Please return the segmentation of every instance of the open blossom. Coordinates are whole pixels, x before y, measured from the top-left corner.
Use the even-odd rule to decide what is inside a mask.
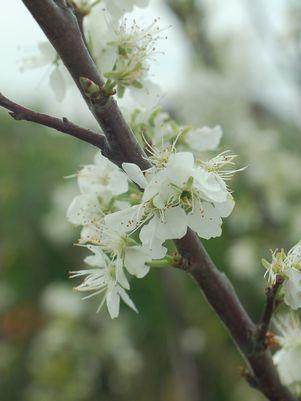
[[[149,267],[146,263],[151,259],[146,249],[139,245],[125,233],[118,232],[103,224],[98,230],[96,238],[92,238],[90,242],[97,244],[102,251],[109,255],[111,260],[113,260],[118,269],[123,272],[123,266],[132,275],[136,276],[138,278],[143,278],[149,271]]]
[[[126,88],[129,87],[135,91],[147,93],[158,90],[157,86],[152,85],[149,79],[150,62],[154,60],[157,52],[156,47],[157,42],[161,39],[161,30],[158,25],[158,20],[144,28],[139,26],[136,21],[130,22],[125,18],[120,21],[112,20],[105,13],[102,17],[104,26],[99,41],[94,40],[90,49],[105,78],[107,78],[106,86],[112,89],[116,87],[119,98],[123,96]],[[99,17],[93,25],[93,19],[87,29],[91,34],[95,30],[94,25],[99,33]]]
[[[294,310],[301,308],[301,241],[299,241],[286,255],[284,250],[277,251],[277,250],[272,253],[272,260],[270,263],[263,259],[263,265],[267,270],[268,280],[271,284],[275,283],[276,277],[281,276],[284,280],[283,284],[284,302]]]
[[[294,385],[301,382],[301,323],[299,317],[294,314],[287,314],[278,319],[275,324],[279,334],[276,338],[281,348],[273,355],[274,362],[277,366],[281,381],[285,385]]]
[[[83,282],[78,286],[74,288],[81,292],[92,292],[82,299],[86,299],[102,294],[104,295],[98,309],[98,312],[106,302],[111,319],[118,317],[120,306],[120,298],[132,309],[137,312],[137,309],[125,290],[130,288],[127,280],[121,268],[114,263],[99,247],[95,246],[87,246],[94,254],[86,258],[85,262],[93,268],[91,269],[70,272],[70,278],[85,277]]]
[[[97,237],[98,232],[102,226],[105,213],[121,209],[127,205],[127,202],[118,201],[117,196],[127,192],[128,188],[128,181],[127,177],[122,171],[106,158],[98,152],[94,159],[94,164],[84,166],[77,175],[79,189],[81,193],[74,198],[67,211],[67,217],[70,222],[75,225],[80,225],[84,226],[81,235],[82,242],[91,242],[92,239]]]
[[[234,201],[223,178],[228,178],[234,173],[227,170],[223,172],[223,166],[230,163],[233,158],[224,154],[207,162],[196,163],[193,154],[189,152],[177,152],[172,148],[168,148],[160,152],[155,149],[152,158],[154,166],[143,173],[137,165],[124,162],[123,167],[129,178],[139,185],[144,191],[141,204],[106,216],[105,220],[108,225],[127,232],[142,226],[139,237],[145,247],[149,249],[153,257],[160,258],[165,254],[166,250],[162,245],[165,240],[182,238],[186,233],[188,227],[196,231],[199,236],[207,239],[221,235],[222,217],[227,217],[233,209]]]
[[[104,196],[106,194],[113,196],[125,193],[128,189],[128,183],[126,175],[110,161],[99,152],[98,152],[94,159],[94,164],[85,166],[78,172],[78,185],[81,193],[92,193]]]

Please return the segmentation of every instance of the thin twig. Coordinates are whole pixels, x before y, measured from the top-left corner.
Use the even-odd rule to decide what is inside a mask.
[[[23,120],[32,122],[40,124],[54,129],[72,136],[89,143],[101,149],[102,149],[103,153],[107,153],[107,147],[106,138],[103,134],[99,134],[88,129],[82,128],[71,122],[65,117],[61,119],[45,114],[33,111],[18,104],[10,100],[0,93],[0,106],[10,111],[10,115],[16,120]]]
[[[258,345],[264,347],[262,348],[267,348],[266,339],[267,335],[272,317],[278,305],[277,300],[277,293],[283,282],[283,278],[281,276],[277,276],[276,281],[274,285],[266,289],[266,303],[260,320],[258,324],[257,337]]]

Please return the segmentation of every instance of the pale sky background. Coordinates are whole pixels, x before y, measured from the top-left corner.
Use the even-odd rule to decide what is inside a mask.
[[[265,37],[265,24],[270,23],[277,31],[282,24],[286,0],[204,0],[213,10],[210,16],[212,29],[211,34],[218,37],[229,34],[236,34],[239,41],[242,35],[248,35],[248,49],[241,49],[245,52],[237,57],[245,57],[248,50],[250,59],[250,81],[252,86],[261,98],[266,100],[271,106],[286,118],[300,121],[300,90],[296,91],[295,87],[279,69],[275,62],[276,57],[274,46],[270,38]],[[80,111],[86,110],[75,88],[68,89],[68,94],[62,103],[57,103],[55,97],[48,84],[48,79],[51,67],[38,68],[21,73],[19,68],[24,57],[34,55],[37,51],[36,44],[46,38],[23,4],[21,0],[8,0],[5,4],[0,15],[0,44],[1,52],[0,75],[0,91],[17,102],[29,105],[39,101],[44,102],[45,110],[71,117],[77,116]],[[167,30],[168,40],[162,42],[160,50],[166,54],[158,57],[158,63],[152,67],[152,75],[167,94],[175,89],[175,82],[181,82],[181,77],[187,75],[187,46],[177,26],[177,22],[166,9],[162,0],[150,0],[150,6],[146,9],[136,9],[135,15],[140,24],[152,22],[154,18],[161,16],[161,27],[173,26]]]

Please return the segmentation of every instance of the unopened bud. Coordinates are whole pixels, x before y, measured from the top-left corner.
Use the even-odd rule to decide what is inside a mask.
[[[89,98],[93,100],[98,100],[100,97],[102,92],[101,87],[89,79],[84,77],[80,77],[80,83],[82,88],[83,88],[85,95]]]

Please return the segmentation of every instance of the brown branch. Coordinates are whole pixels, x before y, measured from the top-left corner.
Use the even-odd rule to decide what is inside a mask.
[[[77,138],[93,145],[103,150],[103,154],[107,154],[107,144],[106,138],[103,134],[99,134],[90,130],[80,127],[76,125],[71,122],[66,118],[61,119],[50,116],[46,114],[36,112],[31,110],[11,101],[0,93],[0,106],[10,111],[10,115],[16,120],[23,120],[40,124],[49,127]]]
[[[22,0],[38,23],[62,59],[80,90],[87,104],[102,128],[108,140],[114,156],[113,161],[119,165],[124,161],[136,163],[142,169],[149,168],[150,164],[120,112],[113,98],[104,96],[96,103],[92,103],[85,95],[79,81],[79,77],[86,77],[102,87],[104,83],[84,43],[76,18],[64,0]],[[256,342],[256,327],[241,304],[230,282],[225,275],[218,270],[208,255],[195,233],[188,229],[187,235],[182,239],[177,241],[177,246],[182,256],[188,260],[189,271],[203,291],[209,303],[227,327],[237,345],[248,362],[258,389],[271,401],[296,401],[288,389],[281,384],[277,371],[273,363],[270,352],[265,350],[258,350]]]
[[[278,291],[282,284],[284,280],[281,276],[277,276],[275,284],[273,286],[266,289],[266,303],[259,324],[258,322],[257,336],[257,340],[260,347],[261,345],[263,349],[268,347],[266,341],[267,339],[267,335],[273,314],[278,306],[277,299],[276,299]]]

